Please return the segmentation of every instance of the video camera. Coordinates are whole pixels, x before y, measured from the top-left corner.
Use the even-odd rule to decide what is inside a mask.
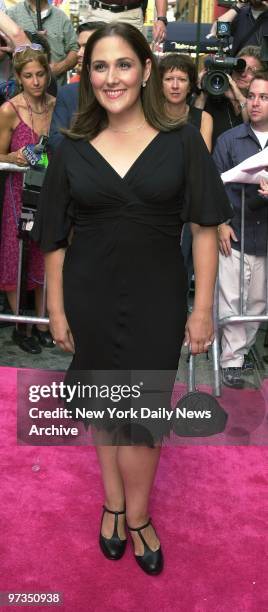
[[[46,148],[48,140],[48,136],[41,136],[39,142],[35,145],[28,145],[23,149],[23,153],[27,160],[30,166],[27,170],[24,175],[22,197],[22,207],[19,228],[19,237],[23,237],[24,232],[29,232],[32,228],[34,220],[34,215],[36,211],[40,193],[44,180],[48,163]]]
[[[220,40],[220,46],[219,50],[215,55],[211,55],[207,57],[204,63],[207,71],[202,80],[202,89],[212,96],[222,96],[229,88],[229,82],[227,74],[231,74],[234,69],[238,72],[243,72],[246,66],[245,59],[229,57],[224,48],[229,40],[231,33],[231,26],[229,22],[217,22],[217,36]]]

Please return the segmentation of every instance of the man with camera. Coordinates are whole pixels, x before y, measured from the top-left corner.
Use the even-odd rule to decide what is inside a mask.
[[[220,173],[227,171],[268,146],[268,72],[255,74],[250,84],[247,99],[247,109],[250,123],[245,123],[221,135],[218,140],[214,152],[214,160]],[[258,185],[246,184],[245,189],[244,267],[244,301],[247,315],[253,315],[264,314],[266,302],[266,257],[268,224],[267,223],[267,207],[252,207],[252,201],[259,199]],[[240,290],[241,228],[241,196],[243,184],[238,183],[230,183],[226,185],[226,190],[234,210],[234,216],[229,224],[223,224],[219,226],[219,242],[220,252],[219,275],[219,314],[220,318],[239,314]],[[248,367],[247,358],[248,352],[254,343],[259,324],[258,322],[247,323],[239,322],[224,325],[222,331],[222,352],[221,357],[222,379],[225,385],[234,388],[242,388],[246,385],[243,376],[243,370]]]

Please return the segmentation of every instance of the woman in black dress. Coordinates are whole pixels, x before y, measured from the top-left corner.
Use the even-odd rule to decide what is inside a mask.
[[[113,23],[105,25],[93,34],[86,46],[81,77],[79,113],[67,137],[56,152],[47,173],[34,232],[45,253],[48,288],[48,308],[52,334],[58,345],[74,353],[71,371],[150,371],[176,371],[183,339],[191,343],[193,354],[206,351],[213,338],[212,308],[214,283],[217,267],[217,239],[215,226],[232,215],[217,171],[197,130],[164,116],[160,82],[156,62],[144,37],[131,25]],[[100,543],[103,552],[109,559],[120,559],[126,547],[125,519],[130,527],[137,563],[149,574],[158,574],[163,566],[161,546],[148,516],[149,497],[160,454],[160,443],[146,445],[145,439],[137,441],[134,436],[127,445],[97,445],[105,492],[105,505],[101,524]],[[186,324],[186,277],[179,245],[179,235],[184,221],[191,221],[193,225],[196,284],[195,307]],[[67,239],[72,228],[72,238],[70,246]]]

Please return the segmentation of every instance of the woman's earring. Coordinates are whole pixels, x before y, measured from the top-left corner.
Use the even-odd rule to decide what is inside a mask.
[[[145,88],[147,84],[147,82],[148,81],[144,80],[142,82],[142,87]]]

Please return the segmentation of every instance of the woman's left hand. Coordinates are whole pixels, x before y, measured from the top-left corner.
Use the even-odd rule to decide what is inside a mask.
[[[214,339],[213,316],[212,309],[203,309],[205,310],[194,309],[188,318],[185,329],[185,336],[184,345],[188,345],[193,355],[200,353],[207,352]]]

